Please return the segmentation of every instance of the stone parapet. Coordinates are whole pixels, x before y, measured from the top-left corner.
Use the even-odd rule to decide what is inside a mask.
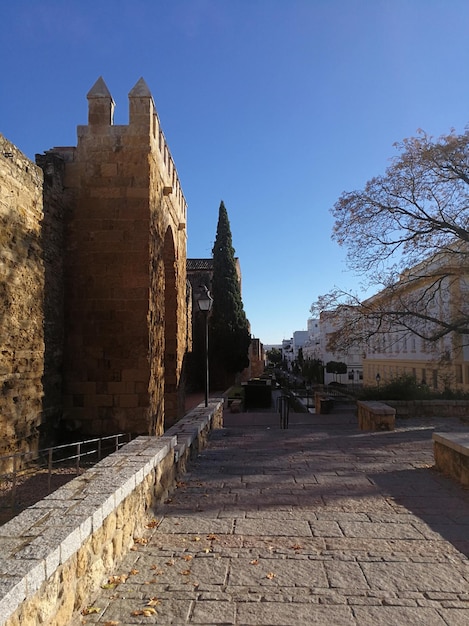
[[[177,477],[185,470],[188,460],[204,446],[211,430],[223,426],[223,400],[217,399],[210,402],[208,407],[199,405],[159,437],[139,437],[28,509],[0,528],[0,626],[35,626],[39,623],[47,626],[68,624],[77,613],[82,609],[132,545],[133,541],[150,521],[152,508],[165,498],[174,485]]]
[[[394,430],[395,426],[395,418],[396,410],[385,403],[373,401],[357,401],[357,407],[358,423],[360,430],[368,430],[372,431],[381,430]]]
[[[333,407],[334,401],[332,397],[320,392],[315,392],[314,397],[315,409],[315,413],[319,415],[320,414],[326,414],[330,413]]]
[[[433,433],[432,437],[435,463],[436,468],[465,486],[469,486],[469,433],[455,432],[453,433]]]
[[[400,418],[413,417],[450,417],[469,418],[469,400],[444,399],[442,400],[386,400],[386,403],[396,409],[396,417]]]

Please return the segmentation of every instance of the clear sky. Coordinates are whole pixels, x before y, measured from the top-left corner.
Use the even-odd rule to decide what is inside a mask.
[[[414,135],[419,127],[438,137],[453,128],[462,133],[469,119],[469,2],[465,0],[92,0],[3,0],[0,4],[2,62],[0,77],[0,131],[30,158],[54,146],[76,145],[76,125],[87,123],[87,92],[101,75],[116,101],[115,124],[128,124],[128,93],[142,75],[149,86],[188,202],[188,257],[211,257],[220,201],[224,200],[230,220],[234,246],[241,263],[243,303],[254,334],[265,344],[276,343],[305,328],[312,301],[335,285],[349,288],[358,285],[358,278],[346,271],[344,251],[331,241],[332,219],[329,210],[343,191],[361,188],[370,177],[383,173],[395,151],[392,143]]]

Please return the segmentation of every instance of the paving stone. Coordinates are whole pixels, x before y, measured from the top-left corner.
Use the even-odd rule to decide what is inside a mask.
[[[424,607],[382,607],[371,606],[369,607],[358,607],[354,608],[355,623],[361,626],[376,626],[376,624],[390,625],[421,626],[441,626],[450,624],[453,626],[453,622],[445,622],[437,610]]]
[[[235,534],[248,535],[255,535],[282,536],[308,537],[312,535],[310,526],[307,521],[297,520],[288,520],[288,523],[274,519],[258,518],[256,519],[243,519],[237,520],[235,528]]]
[[[424,426],[417,420],[396,421],[396,430],[388,433],[358,432],[355,417],[345,411],[339,415],[311,416],[290,415],[290,429],[280,431],[276,415],[239,414],[229,415],[225,429],[213,433],[209,445],[191,465],[179,487],[155,514],[161,524],[150,532],[147,543],[125,557],[119,572],[133,572],[125,584],[103,591],[95,601],[103,613],[85,618],[87,623],[102,625],[116,620],[120,626],[143,624],[282,626],[310,624],[356,626],[397,625],[456,626],[469,624],[469,492],[433,470],[432,432],[443,427],[437,417]],[[159,598],[155,614],[137,614],[151,598]],[[458,422],[445,420],[443,426],[449,428]]]
[[[294,624],[318,624],[322,626],[326,624],[334,624],[339,625],[354,624],[352,610],[348,607],[340,605],[338,606],[312,604],[276,603],[250,603],[238,604],[237,609],[237,623],[242,624],[269,626],[282,626]]]

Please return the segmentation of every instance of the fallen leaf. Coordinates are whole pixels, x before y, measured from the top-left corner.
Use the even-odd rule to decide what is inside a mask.
[[[191,570],[189,569],[181,571],[181,574],[186,576],[191,574]]]
[[[172,559],[166,562],[167,567],[168,566],[173,566],[175,562],[174,559]]]
[[[140,571],[136,569],[132,569],[129,573],[129,575],[137,575],[139,572]]]
[[[118,626],[119,622],[117,621],[112,620],[104,623],[104,626]]]
[[[157,611],[155,609],[151,607],[147,607],[142,610],[142,615],[148,617],[152,616],[157,614]]]
[[[161,600],[155,597],[153,597],[148,601],[147,606],[156,606],[161,604]]]
[[[194,558],[193,557],[192,555],[187,555],[183,556],[183,558],[185,561],[190,561]]]
[[[82,615],[89,615],[99,613],[101,610],[101,608],[95,606],[91,606],[82,610]]]
[[[207,539],[210,540],[216,540],[219,538],[214,534],[209,534],[208,536],[207,534]]]
[[[144,538],[134,538],[134,543],[141,545],[145,545],[148,544],[148,539]]]
[[[159,521],[154,519],[155,520],[150,521],[146,526],[146,528],[157,528],[160,524],[160,522]]]
[[[276,576],[273,572],[269,572],[268,574],[267,572],[266,578],[270,580],[272,580]]]
[[[164,503],[164,504],[168,504],[172,503],[172,500],[173,499],[169,498],[165,500]]]
[[[142,616],[149,617],[157,614],[157,612],[154,608],[150,607],[145,607],[142,609],[138,609],[132,612],[131,615],[136,616]]]
[[[197,542],[201,540],[201,538],[197,536],[196,536],[194,537],[193,537],[192,541]]]
[[[181,488],[187,486],[187,483],[183,481],[178,481],[176,484],[176,486],[177,488]]]
[[[250,564],[253,565],[258,565],[259,563],[258,559],[254,559],[250,561]]]
[[[123,583],[125,583],[128,577],[128,575],[127,574],[123,574],[119,576],[112,576],[108,579],[108,583],[111,585],[117,585]]]
[[[290,547],[294,550],[301,550],[302,548],[302,546],[298,544],[294,544],[294,545]]]

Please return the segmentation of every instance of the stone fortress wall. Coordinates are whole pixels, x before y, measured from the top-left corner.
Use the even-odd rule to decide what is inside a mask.
[[[103,435],[123,431],[138,434],[161,434],[184,414],[184,368],[186,353],[191,344],[190,301],[186,278],[186,230],[187,208],[177,172],[162,130],[148,86],[141,78],[129,93],[129,125],[113,125],[114,100],[101,77],[88,93],[88,125],[78,126],[78,146],[54,148],[36,157],[39,168],[1,136],[0,190],[2,298],[0,304],[2,315],[0,423],[2,454],[37,447],[39,432],[65,433],[75,440],[80,435]]]
[[[42,243],[42,229],[43,213],[42,190],[43,175],[42,170],[25,157],[13,144],[0,135],[0,295],[0,455],[29,450],[37,444],[42,412],[44,361],[44,293],[45,273]]]

